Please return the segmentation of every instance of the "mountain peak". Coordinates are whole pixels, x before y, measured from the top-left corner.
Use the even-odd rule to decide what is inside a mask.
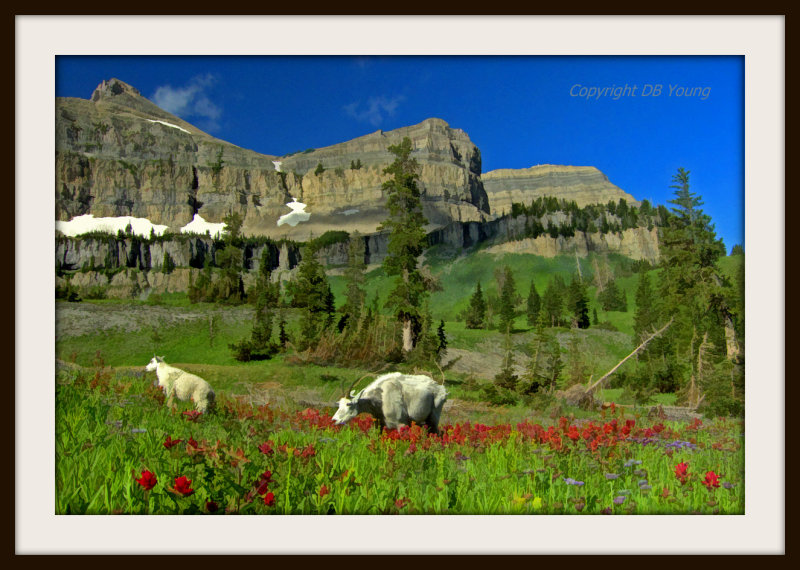
[[[116,78],[112,78],[108,80],[103,80],[93,92],[91,99],[94,102],[104,99],[113,97],[124,94],[139,96],[141,96],[140,92],[132,86]]]

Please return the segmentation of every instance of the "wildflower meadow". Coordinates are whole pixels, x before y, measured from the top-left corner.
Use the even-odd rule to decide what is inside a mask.
[[[439,433],[430,433],[416,425],[398,430],[379,430],[370,416],[361,415],[345,426],[333,426],[331,409],[282,409],[265,405],[258,406],[236,396],[221,396],[215,414],[201,414],[186,406],[169,408],[160,390],[137,375],[103,369],[92,375],[77,371],[59,373],[57,385],[56,444],[56,514],[482,514],[740,514],[744,513],[743,421],[727,419],[681,422],[646,417],[614,405],[592,417],[529,418],[519,422],[491,425],[469,422],[448,424],[446,413]]]

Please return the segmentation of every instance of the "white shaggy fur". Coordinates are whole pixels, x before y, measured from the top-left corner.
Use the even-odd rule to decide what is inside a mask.
[[[412,421],[420,425],[425,424],[433,431],[437,431],[443,407],[447,397],[447,390],[427,376],[403,374],[396,372],[380,376],[357,394],[352,392],[338,402],[339,407],[332,419],[338,424],[343,424],[362,412],[369,413],[378,420],[379,425],[395,430],[401,425],[410,425]]]
[[[146,371],[156,371],[158,379],[158,385],[164,390],[168,400],[168,404],[172,405],[173,397],[177,397],[181,401],[193,401],[198,412],[206,413],[214,410],[215,404],[215,393],[209,383],[200,377],[169,365],[164,362],[163,357],[154,356],[146,367]]]

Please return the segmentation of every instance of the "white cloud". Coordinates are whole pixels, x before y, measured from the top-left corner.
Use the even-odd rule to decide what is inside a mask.
[[[393,116],[400,103],[406,98],[402,94],[391,98],[384,96],[370,97],[365,105],[360,102],[355,102],[344,106],[344,111],[350,116],[361,122],[367,122],[377,127],[381,124],[385,117]]]
[[[168,85],[164,85],[157,88],[152,98],[154,103],[168,112],[186,119],[193,117],[203,119],[205,124],[214,129],[218,126],[216,122],[221,115],[221,109],[209,99],[205,91],[216,82],[216,78],[211,74],[193,77],[187,86],[175,87]]]

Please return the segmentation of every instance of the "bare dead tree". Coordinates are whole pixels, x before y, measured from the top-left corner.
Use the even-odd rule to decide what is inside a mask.
[[[660,329],[654,332],[649,336],[635,349],[628,355],[618,363],[608,372],[587,388],[585,392],[590,392],[592,391],[618,369],[622,364],[645,348],[647,344],[655,338],[661,335],[672,324],[674,317],[673,317]]]

